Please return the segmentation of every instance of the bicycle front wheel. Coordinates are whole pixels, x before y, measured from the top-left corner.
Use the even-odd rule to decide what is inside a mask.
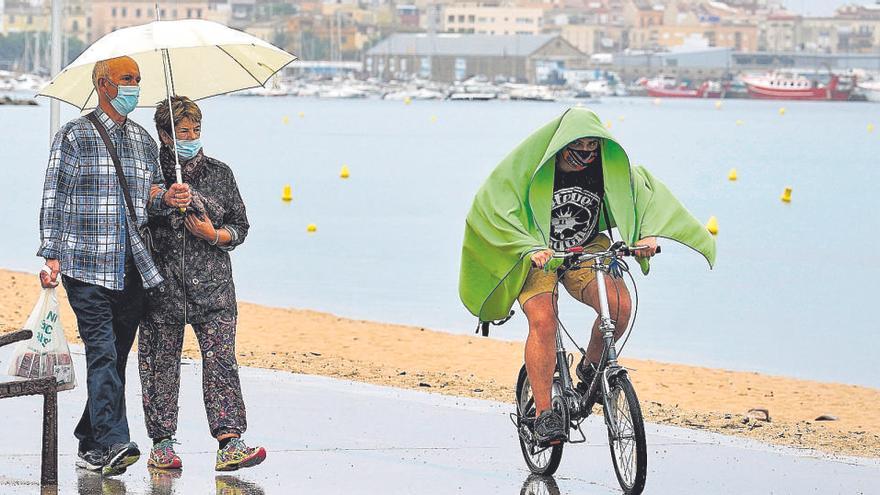
[[[647,467],[647,453],[643,417],[635,391],[628,377],[624,374],[615,377],[609,382],[610,388],[607,399],[608,409],[603,412],[614,428],[608,427],[609,444],[616,474],[620,485],[626,495],[637,495],[642,493],[646,481]]]
[[[532,426],[536,417],[536,409],[532,392],[525,365],[520,371],[517,383],[516,393],[517,407],[519,422],[519,440],[524,459],[530,471],[536,474],[550,476],[557,470],[560,463],[563,449],[563,443],[545,448],[538,448],[535,443]],[[529,426],[524,427],[523,422],[528,422]]]

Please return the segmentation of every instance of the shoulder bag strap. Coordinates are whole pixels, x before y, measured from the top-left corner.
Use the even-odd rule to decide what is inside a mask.
[[[138,224],[133,203],[120,161],[115,148],[104,126],[98,119],[94,112],[85,115],[96,128],[110,154],[112,160],[114,164],[118,180],[123,192],[129,215],[133,223],[133,228],[137,228]]]

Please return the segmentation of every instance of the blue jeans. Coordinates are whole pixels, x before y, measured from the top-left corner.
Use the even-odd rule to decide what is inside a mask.
[[[79,451],[83,452],[97,448],[109,448],[112,444],[130,442],[130,437],[126,414],[124,391],[126,362],[143,312],[144,290],[137,270],[133,267],[126,270],[124,289],[120,291],[108,289],[64,276],[62,280],[71,306],[76,316],[80,336],[85,344],[88,397],[83,414],[74,433],[79,442]]]

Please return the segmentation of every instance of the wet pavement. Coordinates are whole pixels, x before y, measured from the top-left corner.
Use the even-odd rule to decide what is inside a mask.
[[[567,446],[557,476],[549,479],[529,476],[520,453],[516,433],[508,418],[513,404],[459,398],[277,371],[243,368],[241,375],[250,426],[245,438],[249,443],[263,445],[269,450],[268,459],[258,467],[226,474],[213,472],[216,443],[209,435],[201,395],[200,366],[190,361],[183,366],[178,452],[184,460],[184,470],[175,474],[147,471],[145,456],[122,476],[110,479],[75,470],[76,443],[72,431],[85,399],[83,355],[75,355],[79,385],[75,390],[59,393],[59,494],[188,494],[247,495],[302,493],[446,494],[451,493],[507,494],[620,494],[613,470],[605,430],[599,416],[587,420],[585,444]],[[770,447],[763,444],[681,428],[648,425],[649,469],[645,494],[738,494],[769,493],[880,494],[880,460],[833,458],[806,451]],[[41,493],[38,483],[41,397],[0,400],[0,495]],[[128,367],[128,406],[132,437],[144,450],[150,445],[143,424],[139,382],[133,359]],[[5,367],[7,351],[0,355],[0,371]]]

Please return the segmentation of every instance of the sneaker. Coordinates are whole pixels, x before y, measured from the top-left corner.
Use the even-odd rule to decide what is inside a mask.
[[[75,463],[76,467],[90,471],[96,472],[100,472],[106,463],[106,452],[102,449],[98,448],[82,452],[83,451],[78,452],[78,458]]]
[[[121,474],[125,472],[127,467],[135,463],[140,458],[140,452],[137,445],[133,442],[115,444],[110,448],[106,458],[107,459],[102,471],[103,476],[112,476]]]
[[[546,410],[536,419],[534,430],[536,440],[538,447],[546,447],[550,445],[558,444],[567,439],[567,434],[562,419],[559,414],[551,410]]]
[[[175,452],[174,448],[175,440],[168,438],[154,444],[151,449],[148,461],[148,467],[163,469],[182,469],[182,462],[180,458]]]
[[[233,438],[228,442],[226,446],[218,450],[216,460],[215,470],[220,471],[232,471],[241,468],[256,466],[265,460],[266,456],[266,450],[262,447],[249,447],[239,438]]]

